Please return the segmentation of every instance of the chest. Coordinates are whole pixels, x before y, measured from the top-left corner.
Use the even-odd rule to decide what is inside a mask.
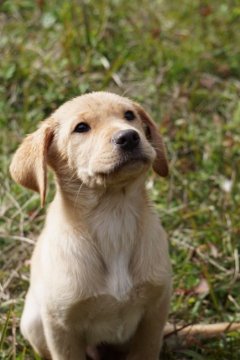
[[[120,300],[124,299],[133,286],[133,281],[130,269],[130,264],[137,241],[138,243],[139,222],[139,218],[135,208],[130,204],[123,201],[99,209],[97,216],[92,218],[91,223],[92,236],[95,240],[98,250],[104,264],[105,268],[104,280],[106,293]]]

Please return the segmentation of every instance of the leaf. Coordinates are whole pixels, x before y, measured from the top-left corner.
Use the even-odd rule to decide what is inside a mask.
[[[195,288],[194,290],[193,290],[195,294],[208,294],[209,292],[209,286],[207,280],[204,278],[202,278],[199,283]]]
[[[212,14],[213,10],[211,6],[209,5],[201,5],[199,11],[201,16],[206,17]]]

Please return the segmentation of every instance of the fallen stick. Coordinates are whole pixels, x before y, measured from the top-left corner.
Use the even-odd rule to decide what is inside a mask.
[[[178,325],[167,323],[165,327],[164,332],[165,337],[168,337],[172,335],[176,335],[181,337],[186,336],[193,336],[200,335],[205,338],[212,337],[219,335],[226,332],[235,331],[240,331],[240,323],[232,323],[222,322],[224,323],[206,324],[198,324],[182,325]]]

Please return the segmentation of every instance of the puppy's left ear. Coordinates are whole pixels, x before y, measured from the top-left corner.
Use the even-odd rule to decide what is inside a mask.
[[[48,149],[53,138],[54,132],[53,124],[52,119],[46,119],[42,124],[39,129],[25,138],[20,146],[17,150],[12,160],[10,167],[10,173],[13,179],[18,183],[25,187],[40,193],[41,203],[42,208],[45,202],[46,191],[47,181],[47,155]]]
[[[156,159],[154,160],[153,167],[154,171],[158,174],[163,177],[165,177],[168,175],[169,171],[168,163],[164,144],[162,138],[156,125],[151,118],[146,112],[140,105],[135,103],[136,104],[134,104],[141,119],[145,125],[146,126],[146,130],[147,136],[152,145],[156,152]]]

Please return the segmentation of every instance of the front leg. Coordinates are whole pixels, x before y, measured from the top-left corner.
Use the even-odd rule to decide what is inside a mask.
[[[85,344],[83,340],[77,336],[76,332],[71,329],[71,327],[65,327],[62,325],[57,323],[54,319],[50,317],[45,314],[43,321],[44,327],[44,331],[46,338],[47,343],[51,356],[51,360],[86,360],[86,356],[85,352],[86,348]]]
[[[132,340],[129,353],[126,360],[159,360],[160,351],[162,346],[163,334],[164,327],[167,319],[169,307],[170,298],[170,294],[166,294],[157,304],[151,304],[149,308],[146,312]]]

